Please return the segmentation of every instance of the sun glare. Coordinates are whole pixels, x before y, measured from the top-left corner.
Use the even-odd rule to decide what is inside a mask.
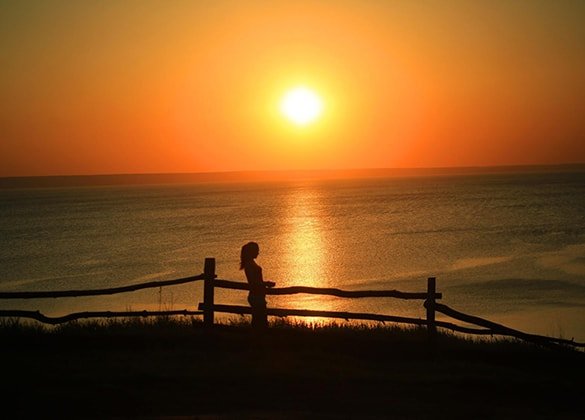
[[[296,87],[296,88],[289,90],[284,96],[281,103],[281,111],[283,115],[296,125],[303,126],[315,121],[320,116],[323,107],[321,99],[314,91],[305,87]]]

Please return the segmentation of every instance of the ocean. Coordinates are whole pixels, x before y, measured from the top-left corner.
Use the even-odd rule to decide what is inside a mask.
[[[266,280],[274,280],[278,286],[304,285],[352,290],[375,289],[396,289],[404,291],[426,291],[426,278],[437,277],[437,290],[443,293],[442,302],[456,309],[528,332],[585,341],[585,171],[566,172],[461,175],[241,182],[204,182],[184,184],[92,186],[82,187],[0,189],[0,291],[33,291],[104,288],[201,274],[205,257],[216,257],[218,278],[245,281],[244,274],[238,269],[240,246],[253,240],[260,244],[259,262]],[[25,300],[0,300],[0,309],[35,309],[51,316],[89,310],[195,309],[202,300],[202,282],[102,297]],[[269,306],[308,309],[362,311],[420,317],[426,316],[421,301],[404,301],[388,298],[346,299],[308,295],[269,297]],[[246,305],[246,292],[221,290],[216,293],[216,302]]]

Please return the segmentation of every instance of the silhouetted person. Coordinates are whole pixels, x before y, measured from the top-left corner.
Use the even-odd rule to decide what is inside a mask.
[[[268,324],[266,310],[266,287],[273,287],[276,283],[269,281],[263,281],[262,268],[256,263],[255,259],[259,253],[259,245],[255,242],[250,242],[242,246],[241,253],[240,269],[244,270],[248,282],[250,286],[250,291],[248,297],[248,301],[252,309],[252,326],[258,328],[266,328]]]

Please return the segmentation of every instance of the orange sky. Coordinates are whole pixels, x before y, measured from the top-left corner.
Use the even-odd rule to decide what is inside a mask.
[[[0,176],[352,168],[474,166],[585,162],[585,3],[566,1],[348,1],[146,1],[4,2],[0,8]],[[278,102],[287,88],[302,84],[313,87],[324,99],[323,119],[305,128],[295,127],[278,113]]]

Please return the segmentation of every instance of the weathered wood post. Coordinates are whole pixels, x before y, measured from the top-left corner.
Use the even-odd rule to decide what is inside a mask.
[[[435,307],[436,277],[429,277],[427,281],[427,298],[424,305],[426,309],[427,327],[429,341],[432,346],[436,339],[436,333],[437,333],[435,321]]]
[[[209,327],[213,326],[214,322],[214,279],[216,278],[215,269],[216,263],[214,258],[206,258],[204,264],[204,286],[203,309],[204,326]]]

